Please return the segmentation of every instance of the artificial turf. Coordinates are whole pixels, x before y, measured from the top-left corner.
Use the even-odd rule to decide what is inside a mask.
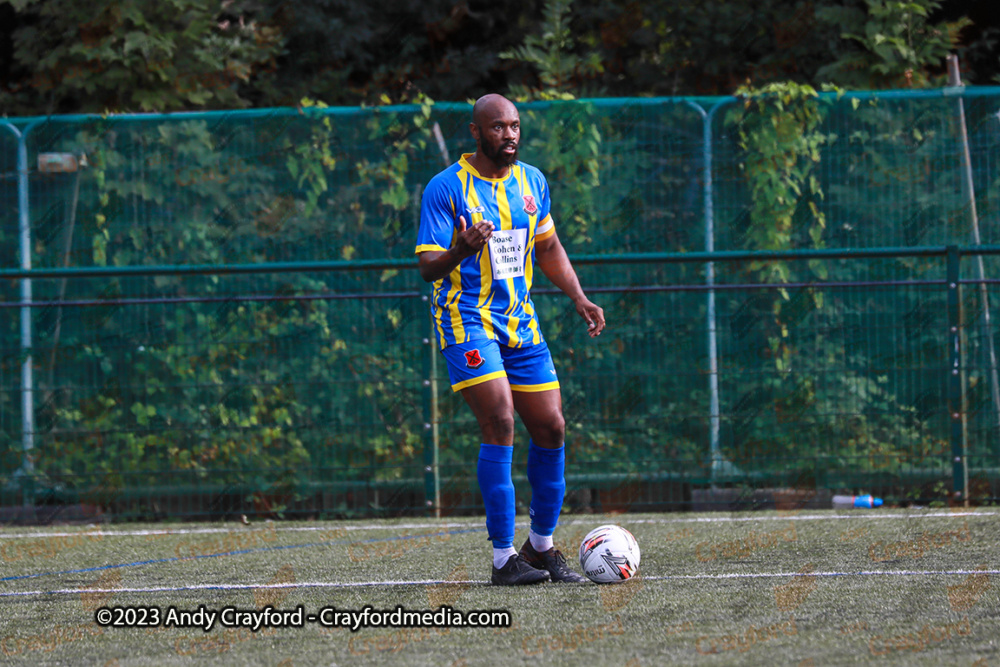
[[[450,665],[540,664],[544,665],[801,664],[987,665],[1000,663],[1000,512],[984,509],[963,511],[909,509],[842,512],[566,515],[555,540],[577,571],[576,549],[585,532],[603,523],[617,523],[633,531],[643,552],[639,579],[621,585],[539,585],[515,589],[489,586],[489,548],[481,518],[321,522],[257,522],[250,524],[131,524],[3,528],[0,541],[0,663],[43,665],[331,665],[364,664]],[[152,607],[158,610],[258,610],[269,605],[278,610],[391,610],[508,610],[510,628],[363,628],[356,631],[309,622],[297,628],[239,628],[99,627],[94,618],[99,607]],[[526,525],[518,523],[518,538],[525,539]]]

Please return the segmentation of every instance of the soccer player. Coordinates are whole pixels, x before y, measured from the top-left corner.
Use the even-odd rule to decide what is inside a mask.
[[[587,299],[557,234],[550,212],[550,190],[541,171],[517,160],[520,131],[519,114],[513,103],[499,95],[487,95],[476,101],[469,127],[477,149],[434,177],[424,191],[416,250],[421,278],[434,284],[431,306],[434,324],[447,365],[453,390],[461,393],[475,415],[482,434],[476,473],[485,505],[488,536],[493,545],[492,584],[521,585],[550,579],[559,582],[586,582],[585,578],[570,569],[561,553],[553,547],[553,535],[564,499],[564,419],[557,375],[529,296],[535,260],[545,276],[571,298],[580,316],[586,321],[591,337],[599,336],[605,325],[603,310]],[[514,548],[515,498],[511,475],[515,410],[530,434],[527,474],[532,490],[529,536],[518,553]]]

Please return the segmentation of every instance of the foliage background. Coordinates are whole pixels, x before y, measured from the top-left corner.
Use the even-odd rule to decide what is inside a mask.
[[[854,248],[967,242],[971,235],[958,167],[954,104],[948,100],[854,98],[842,90],[939,87],[948,50],[961,52],[969,81],[987,83],[996,70],[995,32],[974,2],[968,14],[939,2],[706,3],[698,13],[672,3],[394,3],[386,9],[337,1],[302,6],[261,2],[98,3],[84,11],[67,2],[4,2],[0,106],[7,114],[258,109],[170,119],[112,116],[49,120],[34,131],[29,148],[86,153],[90,166],[75,176],[34,174],[31,182],[35,266],[217,264],[410,258],[422,184],[469,145],[465,101],[493,89],[519,100],[526,129],[521,157],[545,170],[552,185],[560,236],[572,255],[703,249],[702,116],[682,100],[642,96],[736,93],[713,119],[716,249]],[[301,504],[311,485],[391,483],[420,476],[427,421],[424,287],[411,271],[378,271],[186,278],[166,276],[38,282],[35,299],[172,299],[164,303],[36,310],[37,464],[48,488],[83,498],[101,488],[226,488],[264,512]],[[891,484],[918,470],[933,485],[905,492],[935,496],[948,474],[942,292],[796,288],[800,282],[940,278],[941,262],[889,259],[882,262],[748,262],[717,267],[722,284],[789,283],[779,291],[729,290],[720,296],[724,455],[739,470],[754,470],[759,482],[851,486],[852,474]],[[600,346],[590,345],[564,300],[540,288],[536,302],[563,381],[572,471],[655,475],[697,482],[706,480],[707,405],[704,293],[599,291],[705,282],[702,264],[579,267],[582,281],[601,296],[614,326]],[[440,384],[441,462],[446,494],[466,492],[475,429],[466,408]],[[979,210],[985,230],[995,230],[998,186],[992,97],[969,104]],[[969,377],[970,440],[981,465],[993,460],[996,422],[982,365],[974,360]],[[20,463],[17,392],[0,391],[1,460],[6,482]],[[16,265],[16,194],[5,178],[0,242],[6,267]],[[21,357],[15,318],[5,318],[2,374],[12,388]],[[981,360],[986,343],[974,325],[983,303],[967,297],[971,358]],[[12,143],[4,137],[4,173],[13,173]],[[240,302],[251,294],[304,298]],[[4,283],[4,301],[17,301],[16,285]]]
[[[782,80],[818,87],[827,82],[854,89],[915,88],[940,85],[946,76],[942,56],[950,48],[961,57],[967,82],[980,85],[998,82],[1000,21],[990,0],[726,0],[690,4],[656,0],[641,3],[630,0],[533,0],[529,2],[465,0],[398,0],[376,4],[351,0],[298,3],[275,0],[128,0],[97,0],[84,6],[69,0],[3,0],[0,11],[0,113],[19,116],[51,113],[153,111],[294,106],[305,96],[332,105],[376,104],[385,94],[394,101],[408,101],[417,90],[436,100],[466,100],[483,94],[550,87],[545,70],[528,59],[503,56],[544,36],[552,12],[566,7],[565,26],[574,39],[561,52],[588,65],[559,73],[560,90],[570,88],[580,97],[617,97],[733,94],[742,85],[761,86]]]

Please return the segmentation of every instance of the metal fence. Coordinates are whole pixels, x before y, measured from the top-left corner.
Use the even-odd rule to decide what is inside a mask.
[[[0,504],[10,516],[70,514],[141,518],[259,513],[316,516],[478,511],[474,466],[479,434],[470,412],[450,388],[430,330],[426,294],[411,261],[422,185],[470,145],[466,104],[368,109],[283,109],[220,113],[15,119],[0,124]],[[596,343],[587,337],[567,300],[541,281],[534,300],[559,371],[567,421],[567,506],[573,511],[692,508],[736,500],[782,506],[839,490],[878,493],[895,502],[994,502],[1000,495],[1000,391],[997,387],[995,305],[1000,88],[827,95],[800,104],[816,117],[814,153],[775,134],[780,161],[760,169],[761,148],[746,138],[764,124],[802,130],[791,117],[732,98],[607,100],[522,105],[522,159],[545,170],[552,186],[557,226],[590,296],[605,308],[610,328]],[[767,173],[774,173],[793,200],[768,203]],[[515,475],[524,468],[524,446],[516,448]],[[522,477],[518,497],[530,495]]]

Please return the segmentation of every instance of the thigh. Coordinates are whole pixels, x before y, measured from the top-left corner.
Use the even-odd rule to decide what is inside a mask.
[[[442,351],[447,363],[452,390],[460,393],[473,412],[480,427],[482,443],[511,446],[513,442],[514,414],[511,391],[499,346],[495,340],[478,339],[467,343],[449,346]]]
[[[522,348],[500,348],[512,393],[513,405],[533,440],[539,447],[554,448],[562,447],[564,435],[564,423],[560,389],[552,358],[547,346],[543,344]]]
[[[558,388],[539,392],[512,392],[513,406],[526,428],[534,443],[540,447],[548,449],[556,449],[562,446],[565,434],[565,426],[562,410],[561,393]]]
[[[461,390],[461,394],[475,415],[481,431],[481,438],[484,443],[512,447],[514,434],[514,412],[512,394],[506,378],[495,378],[495,379],[469,386]]]

